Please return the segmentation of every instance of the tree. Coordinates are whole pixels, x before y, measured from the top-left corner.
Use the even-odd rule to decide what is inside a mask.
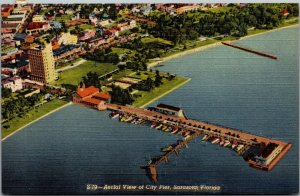
[[[118,103],[124,105],[128,104],[132,104],[134,100],[128,90],[120,88],[120,87],[113,85],[112,88],[111,97],[112,95],[112,103]]]
[[[83,83],[88,87],[89,86],[94,86],[98,88],[102,87],[101,86],[100,84],[99,75],[95,72],[88,72],[87,76],[85,76],[81,79],[83,79]]]
[[[7,88],[3,88],[2,86],[1,91],[3,99],[4,98],[8,98],[11,94],[12,93],[11,89]]]
[[[161,78],[159,70],[157,70],[155,71],[156,75],[155,73],[155,79],[154,83],[156,87],[160,86],[162,83],[162,76]]]

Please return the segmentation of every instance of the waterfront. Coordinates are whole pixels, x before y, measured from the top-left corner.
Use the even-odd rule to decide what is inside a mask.
[[[238,41],[247,46],[279,55],[277,61],[223,46],[192,54],[163,63],[167,65],[158,69],[193,78],[190,82],[152,104],[162,102],[177,106],[182,107],[190,118],[207,121],[239,129],[260,135],[292,143],[293,147],[288,153],[271,172],[263,172],[249,167],[246,162],[229,150],[197,140],[191,143],[188,149],[184,149],[179,157],[172,157],[170,164],[163,164],[159,169],[159,183],[169,185],[220,185],[223,193],[267,193],[271,194],[296,193],[298,189],[298,89],[298,28],[291,28]],[[148,127],[121,123],[108,119],[108,112],[100,112],[73,105],[52,114],[20,131],[3,143],[3,177],[4,193],[86,193],[85,184],[92,183],[101,185],[108,184],[152,184],[140,168],[151,155],[158,153],[161,147],[176,142],[177,136],[153,130]]]

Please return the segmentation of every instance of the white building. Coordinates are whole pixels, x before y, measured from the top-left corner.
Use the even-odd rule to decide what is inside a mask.
[[[11,89],[12,92],[15,92],[22,89],[23,88],[22,83],[22,79],[19,77],[11,77],[13,78],[8,78],[8,79],[2,82],[2,86],[5,88]]]

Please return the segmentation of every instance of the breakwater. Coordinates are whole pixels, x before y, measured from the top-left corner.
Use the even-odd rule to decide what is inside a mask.
[[[225,45],[235,48],[246,51],[252,53],[262,56],[277,60],[277,56],[275,56],[275,55],[260,51],[252,49],[247,47],[241,46],[236,45],[230,42],[220,42],[224,45]]]

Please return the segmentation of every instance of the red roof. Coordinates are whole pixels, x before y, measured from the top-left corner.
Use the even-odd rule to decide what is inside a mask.
[[[96,104],[97,104],[97,105],[103,101],[96,99],[88,97],[82,100],[84,100],[84,101],[89,103]]]
[[[29,24],[27,28],[29,30],[42,28],[44,25],[49,24],[45,22],[33,22],[29,23]]]
[[[90,86],[86,88],[82,87],[84,88],[79,88],[77,89],[77,93],[80,97],[84,98],[82,97],[86,97],[98,92],[99,92],[99,89],[93,86]]]
[[[106,93],[100,93],[102,92],[98,93],[97,93],[94,95],[92,96],[104,99],[111,99],[111,95],[110,95]]]
[[[289,14],[288,10],[286,9],[285,9],[280,12],[283,14]]]
[[[5,7],[2,11],[2,12],[6,12],[10,11],[11,8],[9,7]]]

